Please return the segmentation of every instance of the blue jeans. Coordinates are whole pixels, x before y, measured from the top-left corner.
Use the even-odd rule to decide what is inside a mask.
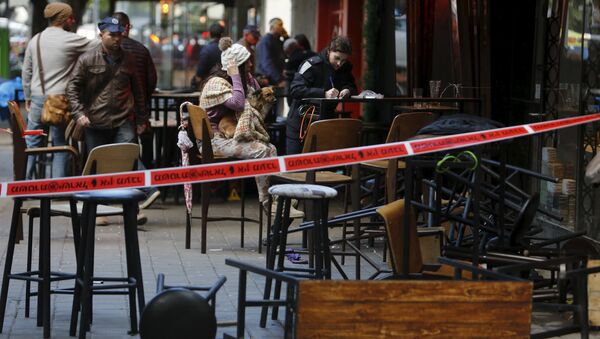
[[[41,115],[45,98],[44,96],[32,96],[30,110],[27,117],[27,130],[43,129],[47,134],[49,130],[52,138],[52,142],[54,146],[62,146],[66,144],[65,137],[65,127],[49,126],[41,124]],[[67,175],[66,171],[69,165],[69,154],[62,152],[60,153],[54,153],[51,170],[52,177],[63,177]],[[44,140],[44,136],[40,135],[28,135],[26,138],[26,143],[28,148],[34,148],[43,146]],[[37,156],[29,156],[27,166],[26,179],[32,179],[35,175],[35,164]]]

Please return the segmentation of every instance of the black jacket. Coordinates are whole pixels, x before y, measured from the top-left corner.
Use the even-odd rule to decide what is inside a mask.
[[[347,62],[335,72],[327,59],[327,50],[323,50],[320,54],[312,57],[302,63],[290,86],[290,94],[293,99],[292,105],[287,120],[287,127],[286,134],[288,138],[298,139],[301,120],[299,109],[301,105],[301,99],[306,98],[321,98],[325,97],[325,92],[332,88],[332,83],[340,92],[344,89],[349,89],[352,95],[357,94],[357,89],[354,78],[352,74],[352,66],[350,62]],[[336,106],[328,105],[330,107],[324,107],[325,112],[319,112],[326,115],[334,110]]]

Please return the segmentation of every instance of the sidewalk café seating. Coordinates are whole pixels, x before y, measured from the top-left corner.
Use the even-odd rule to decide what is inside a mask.
[[[139,153],[139,148],[138,144],[123,143],[98,146],[90,152],[81,175],[102,174],[113,173],[130,171]],[[83,204],[75,201],[69,198],[68,202],[61,201],[53,202],[50,207],[50,216],[60,216],[71,218],[73,227],[79,234],[79,219],[82,214]],[[105,217],[123,215],[123,208],[104,205],[97,206],[97,216]],[[29,234],[33,234],[34,220],[40,216],[40,208],[36,207],[28,208],[27,213],[29,217]],[[25,313],[28,317],[30,305],[30,297],[38,294],[30,291],[30,284],[29,280],[26,285]],[[27,270],[31,270],[32,252],[32,236],[28,238],[27,260]],[[75,247],[75,254],[78,250],[79,237],[74,237]],[[56,199],[62,199],[67,198],[66,196],[60,196]]]
[[[9,283],[11,279],[24,280],[29,283],[33,281],[38,283],[38,303],[37,326],[43,326],[43,333],[46,338],[50,336],[50,296],[51,290],[50,283],[54,281],[72,279],[73,275],[60,272],[51,272],[50,267],[50,203],[51,197],[37,197],[40,201],[41,213],[40,238],[40,258],[38,270],[32,272],[30,263],[28,263],[26,272],[18,273],[12,273],[12,267],[15,245],[18,239],[22,239],[22,224],[21,213],[28,211],[22,208],[23,202],[28,197],[13,198],[14,203],[2,281],[2,287],[0,295],[0,331],[2,331],[7,303]],[[26,148],[24,134],[26,133],[25,126],[18,104],[13,101],[9,101],[10,121],[13,145],[13,161],[14,181],[25,180],[28,155],[52,154],[59,152],[69,153],[73,157],[77,156],[76,150],[69,146],[40,147],[32,149]],[[74,223],[73,229],[74,236],[77,237],[78,231]],[[31,243],[33,234],[29,232],[29,246]],[[26,316],[30,315],[26,311]]]
[[[238,299],[237,333],[235,337],[225,333],[225,338],[244,338],[246,307],[283,306],[286,312],[284,324],[285,338],[362,338],[402,336],[420,337],[425,334],[440,337],[466,337],[470,338],[493,337],[529,337],[531,322],[531,299],[532,283],[470,266],[463,268],[482,276],[506,281],[405,280],[361,281],[303,280],[288,274],[274,271],[226,258],[226,264],[240,269]],[[260,299],[248,300],[246,290],[248,272],[278,280],[287,285],[285,300]]]
[[[239,159],[230,158],[213,152],[211,141],[213,137],[213,132],[206,111],[201,107],[187,103],[191,128],[192,141],[198,141],[190,154],[190,160],[191,164],[204,164],[220,162],[234,161]],[[201,217],[194,217],[186,209],[186,236],[185,245],[186,249],[190,249],[191,237],[191,219],[201,219],[201,252],[206,254],[207,244],[207,223],[210,221],[221,221],[225,220],[240,221],[241,225],[241,247],[244,247],[245,222],[257,222],[262,235],[262,213],[259,213],[259,220],[252,219],[245,216],[245,195],[244,178],[241,181],[241,213],[240,217],[209,217],[208,212],[210,201],[210,183],[200,183],[201,197]],[[201,149],[196,148],[199,143],[201,145]]]
[[[302,153],[306,153],[341,149],[346,148],[358,147],[360,142],[360,135],[362,127],[361,121],[356,119],[329,119],[314,122],[310,125],[305,138]],[[327,170],[287,173],[271,176],[271,183],[297,183],[313,184],[327,186],[334,186],[343,185],[351,191],[352,210],[356,211],[360,209],[360,185],[359,164],[348,166],[352,169],[350,175]],[[355,255],[356,259],[356,273],[358,279],[360,276],[360,259],[358,255],[349,253],[345,255]],[[360,228],[360,219],[354,219],[354,230],[356,236]],[[271,225],[271,211],[267,212],[267,226]],[[303,247],[307,245],[303,238]],[[356,247],[361,247],[357,242]]]
[[[226,281],[226,277],[221,277],[211,286],[169,286],[164,284],[165,276],[161,272],[157,277],[157,284],[156,295],[146,306],[140,320],[140,338],[145,339],[184,338],[216,338],[217,322],[215,315],[216,294]],[[195,291],[207,291],[203,296]]]

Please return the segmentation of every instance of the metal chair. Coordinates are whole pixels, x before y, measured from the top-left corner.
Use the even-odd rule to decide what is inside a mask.
[[[211,286],[174,286],[164,285],[165,277],[163,273],[157,275],[157,294],[146,306],[140,320],[140,338],[145,339],[182,338],[215,338],[217,326],[215,314],[216,300],[216,294],[226,281],[226,277],[221,277]],[[202,295],[195,291],[207,291]]]

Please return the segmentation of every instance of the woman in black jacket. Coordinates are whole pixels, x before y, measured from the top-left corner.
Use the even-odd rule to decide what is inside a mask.
[[[301,122],[300,107],[304,98],[341,98],[356,94],[357,89],[352,72],[352,66],[348,59],[352,51],[349,39],[345,37],[339,36],[334,38],[322,52],[304,61],[295,75],[290,87],[290,94],[293,99],[292,105],[287,119],[286,142],[286,154],[296,154],[302,152],[302,141],[300,137],[300,126]],[[320,112],[322,116],[328,115],[335,109],[335,105],[326,105],[324,108],[325,112]]]

